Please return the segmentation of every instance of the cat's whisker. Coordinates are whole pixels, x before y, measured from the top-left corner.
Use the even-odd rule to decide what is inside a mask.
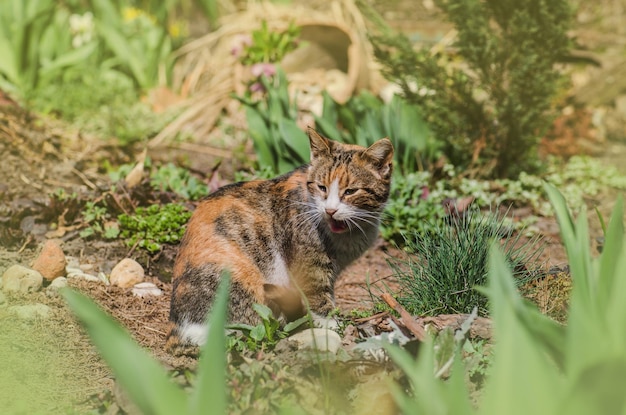
[[[353,225],[360,230],[361,233],[366,237],[367,237],[367,235],[363,228],[357,223],[357,221],[352,218],[347,218],[346,221],[347,224],[349,229],[352,230],[351,224],[352,225]]]

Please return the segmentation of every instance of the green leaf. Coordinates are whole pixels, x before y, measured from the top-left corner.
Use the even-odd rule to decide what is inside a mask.
[[[87,59],[97,48],[97,43],[91,42],[79,48],[70,51],[60,56],[53,61],[43,66],[42,67],[42,77],[52,72],[62,68],[79,64]]]
[[[251,138],[252,138],[258,162],[262,167],[269,166],[275,171],[277,170],[277,166],[271,144],[271,138],[269,135],[269,131],[263,118],[255,108],[247,106],[246,109],[246,116],[249,128]]]
[[[218,0],[198,0],[198,4],[199,3],[205,15],[209,21],[212,25],[216,25],[219,17]]]
[[[150,87],[145,71],[146,68],[141,59],[126,38],[117,30],[116,26],[110,26],[103,24],[98,24],[97,27],[100,33],[104,39],[107,45],[121,62],[128,65],[132,76],[137,84],[142,88],[146,88]]]
[[[252,329],[249,334],[251,338],[257,342],[260,342],[264,340],[266,336],[266,330],[264,325],[260,324],[259,324]]]
[[[273,314],[271,309],[265,305],[256,303],[252,305],[253,310],[260,316],[262,320],[267,321],[268,321],[273,318]]]
[[[600,265],[597,291],[598,295],[597,302],[602,308],[609,304],[609,301],[614,292],[616,281],[623,269],[618,268],[622,252],[624,240],[624,228],[622,220],[623,212],[623,198],[619,196],[611,216],[608,227],[605,232],[605,240],[602,254],[600,258]]]
[[[112,370],[120,384],[132,400],[143,413],[150,414],[168,414],[179,413],[185,405],[185,394],[179,387],[170,381],[166,372],[155,359],[132,340],[129,334],[116,322],[89,299],[83,295],[70,289],[63,289],[62,294],[72,310],[83,325],[91,339],[106,362]]]
[[[224,328],[226,322],[229,298],[230,276],[224,272],[217,292],[208,321],[209,330],[206,343],[202,348],[198,371],[197,381],[190,399],[189,414],[205,415],[210,407],[210,413],[221,414],[226,414],[228,405],[228,395],[226,377],[226,337]],[[172,413],[180,413],[180,409]]]
[[[554,398],[563,392],[563,379],[545,353],[544,350],[519,319],[517,295],[511,272],[503,255],[495,242],[491,247],[489,257],[489,298],[497,341],[494,352],[494,359],[488,383],[485,388],[480,412],[486,414],[506,413],[512,415],[524,415],[534,413],[543,413],[548,414],[557,413],[556,408],[558,400]],[[524,385],[522,394],[519,385]]]
[[[246,324],[240,323],[235,323],[233,324],[228,324],[226,325],[226,329],[231,330],[237,330],[241,331],[250,332],[253,328],[254,330],[254,326]]]
[[[309,141],[306,134],[301,130],[293,120],[284,118],[279,121],[279,129],[282,139],[285,143],[297,156],[296,163],[305,164],[310,158],[310,148]]]
[[[288,323],[284,326],[283,330],[289,333],[293,331],[309,321],[310,317],[307,315],[304,316],[298,319]]]

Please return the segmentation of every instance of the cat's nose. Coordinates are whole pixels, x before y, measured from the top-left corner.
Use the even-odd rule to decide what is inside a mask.
[[[337,211],[337,209],[327,208],[326,207],[325,211],[331,218]]]

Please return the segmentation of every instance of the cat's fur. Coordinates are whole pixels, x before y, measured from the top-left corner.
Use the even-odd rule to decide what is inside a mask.
[[[198,206],[190,220],[174,266],[170,316],[171,328],[168,338],[168,348],[183,344],[202,344],[206,333],[204,323],[222,273],[229,270],[232,280],[229,307],[230,322],[256,323],[259,317],[251,307],[253,303],[267,304],[276,313],[293,320],[306,312],[298,292],[304,293],[311,311],[325,317],[334,307],[334,283],[340,272],[369,248],[377,238],[380,215],[388,198],[392,169],[393,147],[389,139],[381,139],[368,148],[330,141],[309,128],[311,163],[272,180],[243,182],[225,186],[213,193]]]

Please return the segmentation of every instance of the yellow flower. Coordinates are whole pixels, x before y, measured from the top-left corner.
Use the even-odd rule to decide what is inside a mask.
[[[122,13],[123,20],[128,22],[136,19],[144,13],[143,11],[137,8],[131,7],[127,7],[123,8]]]

